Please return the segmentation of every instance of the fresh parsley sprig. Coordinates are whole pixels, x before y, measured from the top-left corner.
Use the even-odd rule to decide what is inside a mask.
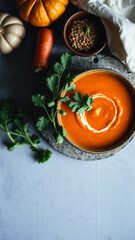
[[[76,112],[76,114],[81,114],[87,111],[90,111],[92,108],[91,104],[92,105],[94,101],[92,97],[87,94],[86,94],[82,97],[80,92],[76,91],[74,96],[72,97],[77,101],[70,101],[68,105],[72,110],[72,112]]]
[[[38,136],[34,134],[31,136],[28,129],[28,125],[27,116],[26,112],[16,105],[15,101],[11,98],[7,99],[9,100],[4,101],[4,102],[0,108],[0,129],[5,132],[8,136],[10,140],[10,142],[6,143],[7,149],[12,152],[15,148],[15,146],[19,146],[29,144],[33,152],[34,151],[35,151],[38,162],[41,163],[45,162],[50,158],[52,153],[48,150],[44,150],[37,146],[40,142],[40,140]]]
[[[59,101],[65,102],[65,103],[69,101],[69,107],[72,108],[72,111],[77,113],[78,114],[87,111],[91,110],[91,106],[93,102],[93,99],[87,94],[86,93],[82,99],[81,95],[82,94],[76,91],[74,98],[76,102],[70,100],[69,96],[67,96],[61,97],[62,90],[63,91],[74,91],[76,86],[73,82],[73,78],[74,79],[76,75],[75,74],[71,74],[70,72],[65,75],[65,70],[71,65],[73,61],[73,57],[70,54],[66,53],[61,56],[60,61],[61,62],[56,62],[54,66],[54,71],[46,80],[46,86],[49,90],[51,94],[51,96],[48,100],[48,93],[44,95],[42,95],[38,93],[32,96],[32,101],[34,105],[35,106],[44,109],[45,113],[45,116],[43,116],[39,117],[37,124],[36,124],[39,131],[43,132],[47,130],[52,126],[53,126],[54,132],[53,134],[57,144],[61,144],[64,140],[64,137],[67,136],[66,130],[65,130],[63,126],[61,126],[61,131],[58,130],[56,122],[56,115],[58,111],[60,115],[66,116],[66,112],[61,109],[58,109],[58,105],[57,99],[59,99]],[[64,73],[64,84],[60,83],[63,76]]]
[[[72,64],[73,60],[73,56],[67,53],[66,53],[61,56],[60,61],[61,62],[56,62],[54,66],[54,71],[46,80],[46,87],[50,90],[51,96],[51,97],[48,101],[48,96],[44,95],[42,95],[38,93],[32,96],[32,100],[33,104],[37,107],[43,108],[46,114],[46,118],[45,116],[41,116],[37,122],[37,126],[38,130],[42,132],[47,130],[49,127],[53,126],[54,130],[53,134],[57,143],[60,144],[64,141],[64,136],[66,136],[66,131],[62,126],[62,130],[61,134],[57,128],[56,119],[56,115],[58,111],[61,115],[66,115],[66,112],[61,109],[59,110],[57,107],[57,99],[60,97],[62,90],[71,91],[75,90],[75,84],[73,83],[72,82],[75,76],[75,74],[73,74],[69,73],[64,76],[64,84],[61,84],[61,79],[66,69]],[[70,100],[71,99],[67,96],[68,97],[62,97],[61,96],[60,101],[66,102]]]

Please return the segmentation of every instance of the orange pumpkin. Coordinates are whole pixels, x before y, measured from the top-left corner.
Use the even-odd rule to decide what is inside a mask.
[[[20,16],[26,21],[31,23],[32,25],[40,27],[44,27],[49,25],[60,17],[64,12],[68,4],[69,0],[16,0],[17,6],[19,8]]]

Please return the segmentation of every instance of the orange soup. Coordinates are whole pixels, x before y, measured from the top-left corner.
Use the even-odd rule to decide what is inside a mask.
[[[73,96],[76,90],[80,92],[83,97],[87,93],[93,98],[94,102],[92,105],[92,110],[89,111],[82,114],[77,114],[72,112],[71,108],[68,107],[68,103],[60,102],[58,107],[68,113],[64,116],[58,116],[59,122],[66,129],[68,137],[66,138],[74,143],[74,144],[87,150],[93,149],[98,150],[107,148],[118,143],[125,135],[129,129],[133,120],[134,103],[130,92],[125,84],[118,75],[115,74],[108,71],[98,70],[99,71],[94,70],[81,74],[75,78],[74,82],[76,85],[75,91],[69,92],[63,93],[62,97],[63,96],[69,96],[73,100]]]

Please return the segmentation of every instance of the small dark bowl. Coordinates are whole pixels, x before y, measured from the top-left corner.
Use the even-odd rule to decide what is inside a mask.
[[[102,50],[106,45],[107,41],[105,29],[99,17],[96,16],[84,11],[80,11],[71,16],[67,21],[64,27],[63,35],[64,37],[65,42],[68,48],[74,53],[81,56],[85,56],[85,57],[94,55],[102,51]],[[70,43],[68,42],[67,35],[67,31],[72,21],[77,20],[84,19],[82,18],[86,18],[90,20],[95,23],[96,23],[97,28],[99,33],[99,39],[98,41],[88,53],[83,53],[78,51],[71,47]]]

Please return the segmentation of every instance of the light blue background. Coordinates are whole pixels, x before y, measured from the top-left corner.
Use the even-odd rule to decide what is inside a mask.
[[[99,161],[89,162],[85,162],[69,158],[55,151],[42,139],[41,147],[48,148],[53,152],[52,158],[47,163],[39,165],[33,158],[32,153],[27,146],[18,148],[13,152],[8,152],[2,142],[7,139],[6,135],[0,131],[0,240],[98,240],[135,240],[135,140],[125,149],[113,157]],[[37,82],[31,70],[31,64],[33,56],[34,43],[35,29],[28,25],[26,38],[24,40],[21,47],[11,54],[7,56],[0,56],[0,99],[6,98],[13,95],[19,102],[26,104],[30,107],[30,97]],[[1,0],[0,5],[1,9],[16,14],[15,1]],[[31,123],[31,128],[32,132],[36,131]]]
[[[52,150],[53,154],[52,158],[46,164],[40,165],[34,162],[28,147],[17,148],[15,152],[10,153],[0,144],[0,240],[45,240],[76,240],[121,240],[134,240],[135,238],[135,169],[134,144],[134,140],[128,147],[116,156],[101,161],[89,162],[85,162],[68,158],[57,152]],[[49,147],[43,141],[42,147]]]

